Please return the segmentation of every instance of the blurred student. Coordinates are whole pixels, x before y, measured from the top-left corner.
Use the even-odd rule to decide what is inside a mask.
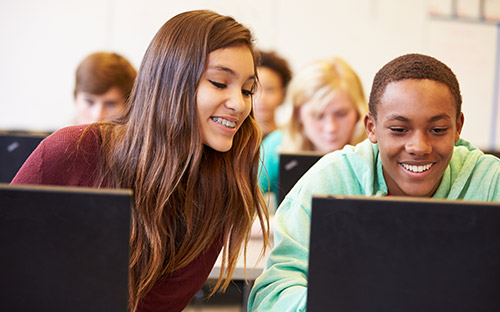
[[[267,245],[267,213],[257,181],[261,132],[252,115],[252,94],[257,82],[253,40],[250,30],[229,17],[209,11],[186,11],[173,17],[160,28],[146,51],[125,112],[119,119],[85,126],[73,126],[61,129],[44,140],[19,171],[12,184],[43,184],[131,189],[134,194],[131,225],[129,279],[129,311],[181,311],[203,285],[222,250],[221,272],[215,289],[229,285],[241,248],[245,249],[251,226],[256,217],[260,220],[264,241]]]
[[[294,75],[287,92],[287,105],[292,105],[292,114],[288,123],[281,129],[275,131],[267,136],[263,142],[262,152],[263,164],[259,177],[259,182],[263,193],[270,191],[277,196],[279,165],[279,156],[280,152],[295,153],[309,151],[324,154],[343,148],[347,144],[357,144],[366,138],[363,123],[363,119],[368,109],[364,92],[360,79],[351,67],[339,57],[333,57],[314,61],[307,65]]]
[[[264,137],[273,131],[277,129],[277,119],[275,115],[276,111],[282,104],[285,98],[287,86],[292,76],[291,70],[287,61],[283,58],[273,51],[260,51],[260,62],[257,68],[259,79],[259,86],[254,97],[254,112],[256,121],[262,129]]]
[[[136,76],[136,71],[129,61],[125,58],[117,53],[105,52],[95,52],[84,58],[79,65],[76,71],[75,78],[74,101],[76,109],[76,124],[89,124],[94,122],[112,119],[117,117],[123,112],[127,105],[127,100],[131,92]]]
[[[430,197],[449,200],[500,201],[500,160],[494,156],[486,155],[468,142],[460,138],[464,117],[461,108],[462,101],[458,82],[451,69],[436,59],[422,54],[409,54],[394,59],[379,70],[374,79],[369,102],[369,112],[364,119],[368,139],[356,146],[347,146],[342,150],[326,155],[305,174],[284,200],[277,211],[274,224],[275,246],[270,255],[263,273],[256,281],[249,298],[249,311],[305,311],[306,307],[308,261],[310,230],[311,201],[313,194],[378,196],[394,195],[399,196]]]

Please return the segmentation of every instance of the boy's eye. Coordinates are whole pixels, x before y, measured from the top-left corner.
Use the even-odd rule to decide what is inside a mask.
[[[389,127],[390,131],[398,133],[402,133],[406,131],[404,128],[394,127],[390,127],[390,129]]]
[[[211,80],[208,81],[217,88],[225,88],[226,86],[225,84],[221,83]]]
[[[431,131],[434,133],[438,134],[442,134],[446,132],[449,129],[447,128],[433,128]]]

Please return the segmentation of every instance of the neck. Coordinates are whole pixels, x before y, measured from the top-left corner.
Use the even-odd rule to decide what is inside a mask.
[[[272,121],[268,121],[259,123],[260,127],[261,126],[264,136],[272,132],[277,129],[277,126],[275,121],[273,119]]]

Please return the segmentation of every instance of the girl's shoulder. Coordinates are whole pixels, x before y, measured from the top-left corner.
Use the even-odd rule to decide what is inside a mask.
[[[100,128],[98,124],[94,124],[90,125],[78,125],[65,127],[58,130],[53,133],[47,137],[44,141],[47,143],[69,145],[76,143],[90,143],[95,142],[99,139],[100,135]]]

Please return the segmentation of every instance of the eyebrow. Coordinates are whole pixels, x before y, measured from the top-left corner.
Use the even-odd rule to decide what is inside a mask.
[[[386,120],[394,120],[404,122],[410,122],[410,119],[407,118],[403,116],[395,114],[394,114],[387,116]],[[445,119],[451,120],[450,116],[446,114],[442,114],[431,117],[428,121],[430,122],[434,122]]]
[[[403,122],[407,122],[411,121],[407,118],[400,115],[394,114],[389,115],[386,119],[386,120],[390,121],[391,120],[401,121]]]
[[[237,77],[237,74],[230,68],[224,66],[218,65],[214,65],[216,66],[209,66],[208,69],[211,70],[221,71],[226,72],[235,77]],[[247,78],[247,82],[249,80],[256,80],[256,76],[254,75],[252,75]]]
[[[434,116],[429,119],[430,122],[433,122],[438,121],[444,119],[446,119],[451,120],[450,116],[445,114],[441,114],[441,115]]]

